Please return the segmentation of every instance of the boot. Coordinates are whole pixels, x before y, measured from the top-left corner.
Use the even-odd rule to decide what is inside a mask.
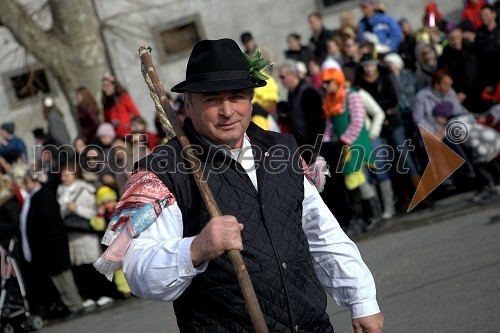
[[[382,213],[380,205],[380,203],[376,197],[374,197],[364,201],[368,204],[368,205],[371,211],[371,216],[370,223],[365,229],[365,231],[369,231],[373,230],[377,228],[381,225],[382,221]]]
[[[392,218],[395,214],[394,197],[394,193],[392,187],[391,180],[387,180],[380,183],[379,186],[381,192],[381,196],[383,204],[384,210],[382,215],[382,219],[386,220]]]

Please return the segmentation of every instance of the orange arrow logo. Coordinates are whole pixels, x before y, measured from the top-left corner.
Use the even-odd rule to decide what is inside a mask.
[[[408,208],[407,212],[411,211],[446,179],[458,169],[466,161],[457,154],[429,131],[420,124],[419,125],[420,131],[422,136],[429,161],[419,184]]]

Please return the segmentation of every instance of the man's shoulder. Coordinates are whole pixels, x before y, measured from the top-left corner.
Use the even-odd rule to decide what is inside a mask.
[[[387,14],[383,13],[377,13],[374,15],[374,19],[381,22],[388,23],[397,23],[395,19],[391,16]]]

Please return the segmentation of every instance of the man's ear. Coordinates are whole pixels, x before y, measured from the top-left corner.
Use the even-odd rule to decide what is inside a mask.
[[[187,112],[187,114],[191,119],[191,109],[190,104],[188,100],[188,97],[187,99],[185,94],[183,97],[184,101],[184,106]]]

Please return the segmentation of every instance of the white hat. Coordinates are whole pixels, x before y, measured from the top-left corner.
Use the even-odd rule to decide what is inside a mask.
[[[331,57],[327,57],[325,61],[321,64],[321,70],[323,71],[329,69],[335,69],[342,70],[341,66],[338,61]]]
[[[378,54],[385,54],[391,52],[391,50],[390,46],[380,43],[378,36],[374,33],[370,32],[364,32],[363,35],[363,40],[371,43],[375,45],[375,50],[376,50]]]
[[[400,55],[396,53],[389,53],[384,58],[384,60],[386,63],[390,63],[394,65],[397,69],[401,71],[404,67],[404,62]]]

